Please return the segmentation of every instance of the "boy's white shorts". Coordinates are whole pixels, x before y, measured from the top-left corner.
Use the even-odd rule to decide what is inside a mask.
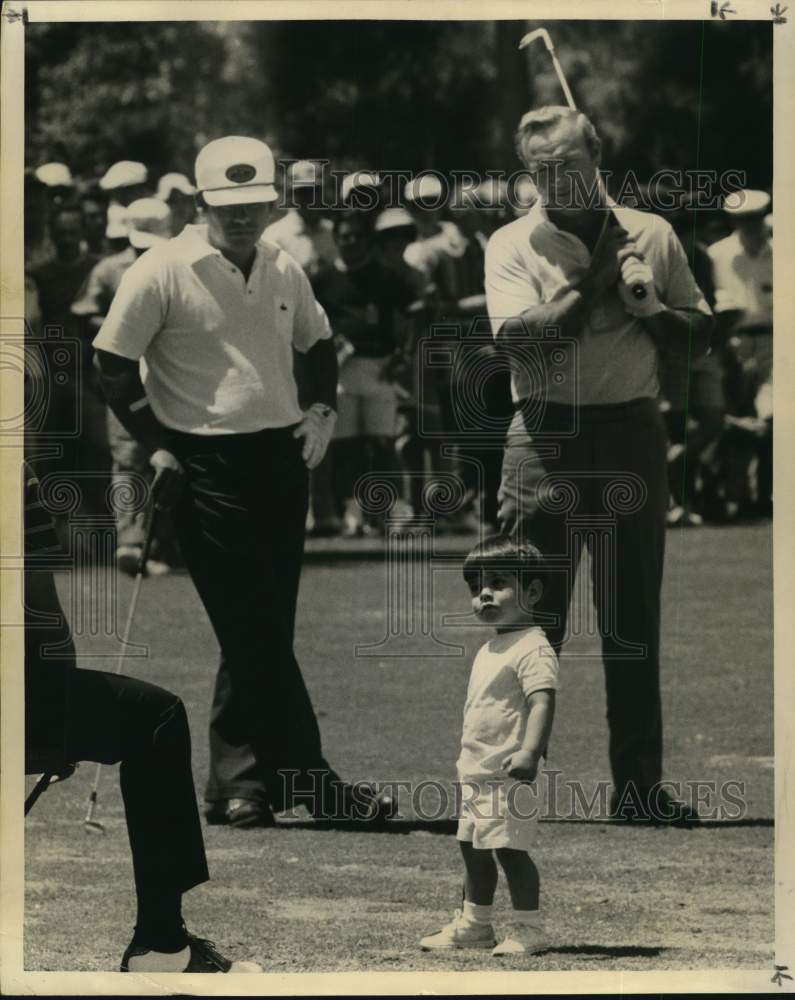
[[[511,848],[522,851],[530,851],[534,843],[542,804],[542,782],[538,779],[532,784],[497,778],[491,781],[471,781],[459,778],[459,794],[461,798],[461,807],[458,819],[457,840],[469,842],[477,849]]]

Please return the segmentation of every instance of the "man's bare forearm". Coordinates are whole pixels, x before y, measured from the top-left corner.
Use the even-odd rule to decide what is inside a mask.
[[[519,315],[505,321],[496,337],[497,348],[510,349],[511,343],[525,341],[529,337],[533,339],[543,339],[546,331],[552,328],[558,330],[564,337],[580,337],[588,313],[605,289],[587,274],[577,285],[573,285],[561,293],[553,300],[530,307]]]
[[[160,450],[170,451],[167,431],[154,415],[149,404],[140,376],[138,363],[98,349],[95,356],[95,363],[108,404],[128,433],[151,454]]]
[[[713,319],[698,311],[670,309],[666,308],[645,318],[645,322],[652,335],[658,343],[672,353],[696,359],[705,356],[710,345],[710,336],[713,325]]]

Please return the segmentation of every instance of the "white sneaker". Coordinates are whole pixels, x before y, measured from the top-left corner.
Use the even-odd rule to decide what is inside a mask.
[[[495,941],[494,930],[492,924],[475,923],[464,918],[461,910],[456,910],[452,921],[435,934],[427,936],[420,941],[421,950],[453,949],[466,948],[493,948]]]
[[[519,926],[511,929],[505,939],[492,950],[492,956],[499,956],[515,954],[533,954],[549,949],[549,941],[542,929],[525,926]]]

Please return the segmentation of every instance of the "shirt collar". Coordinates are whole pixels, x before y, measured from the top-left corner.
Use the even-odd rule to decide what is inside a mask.
[[[185,226],[181,234],[174,241],[181,241],[181,248],[183,259],[191,265],[208,256],[223,256],[220,250],[210,244],[207,238],[207,224],[192,224]],[[261,237],[254,248],[256,256],[252,270],[264,264],[275,261],[281,251],[277,246],[264,242]]]

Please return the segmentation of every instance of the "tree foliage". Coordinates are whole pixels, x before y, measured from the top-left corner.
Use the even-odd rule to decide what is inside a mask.
[[[61,158],[82,174],[96,174],[118,158],[140,159],[157,170],[190,169],[197,148],[210,137],[236,132],[261,135],[287,155],[330,158],[338,168],[515,170],[512,133],[521,111],[542,103],[563,103],[563,95],[541,42],[519,54],[517,41],[537,22],[397,21],[34,24],[26,36],[29,163]],[[631,168],[642,178],[661,168],[746,169],[749,184],[768,185],[772,175],[772,25],[766,22],[560,21],[547,23],[576,99],[595,121],[605,144],[604,164],[618,173]]]

